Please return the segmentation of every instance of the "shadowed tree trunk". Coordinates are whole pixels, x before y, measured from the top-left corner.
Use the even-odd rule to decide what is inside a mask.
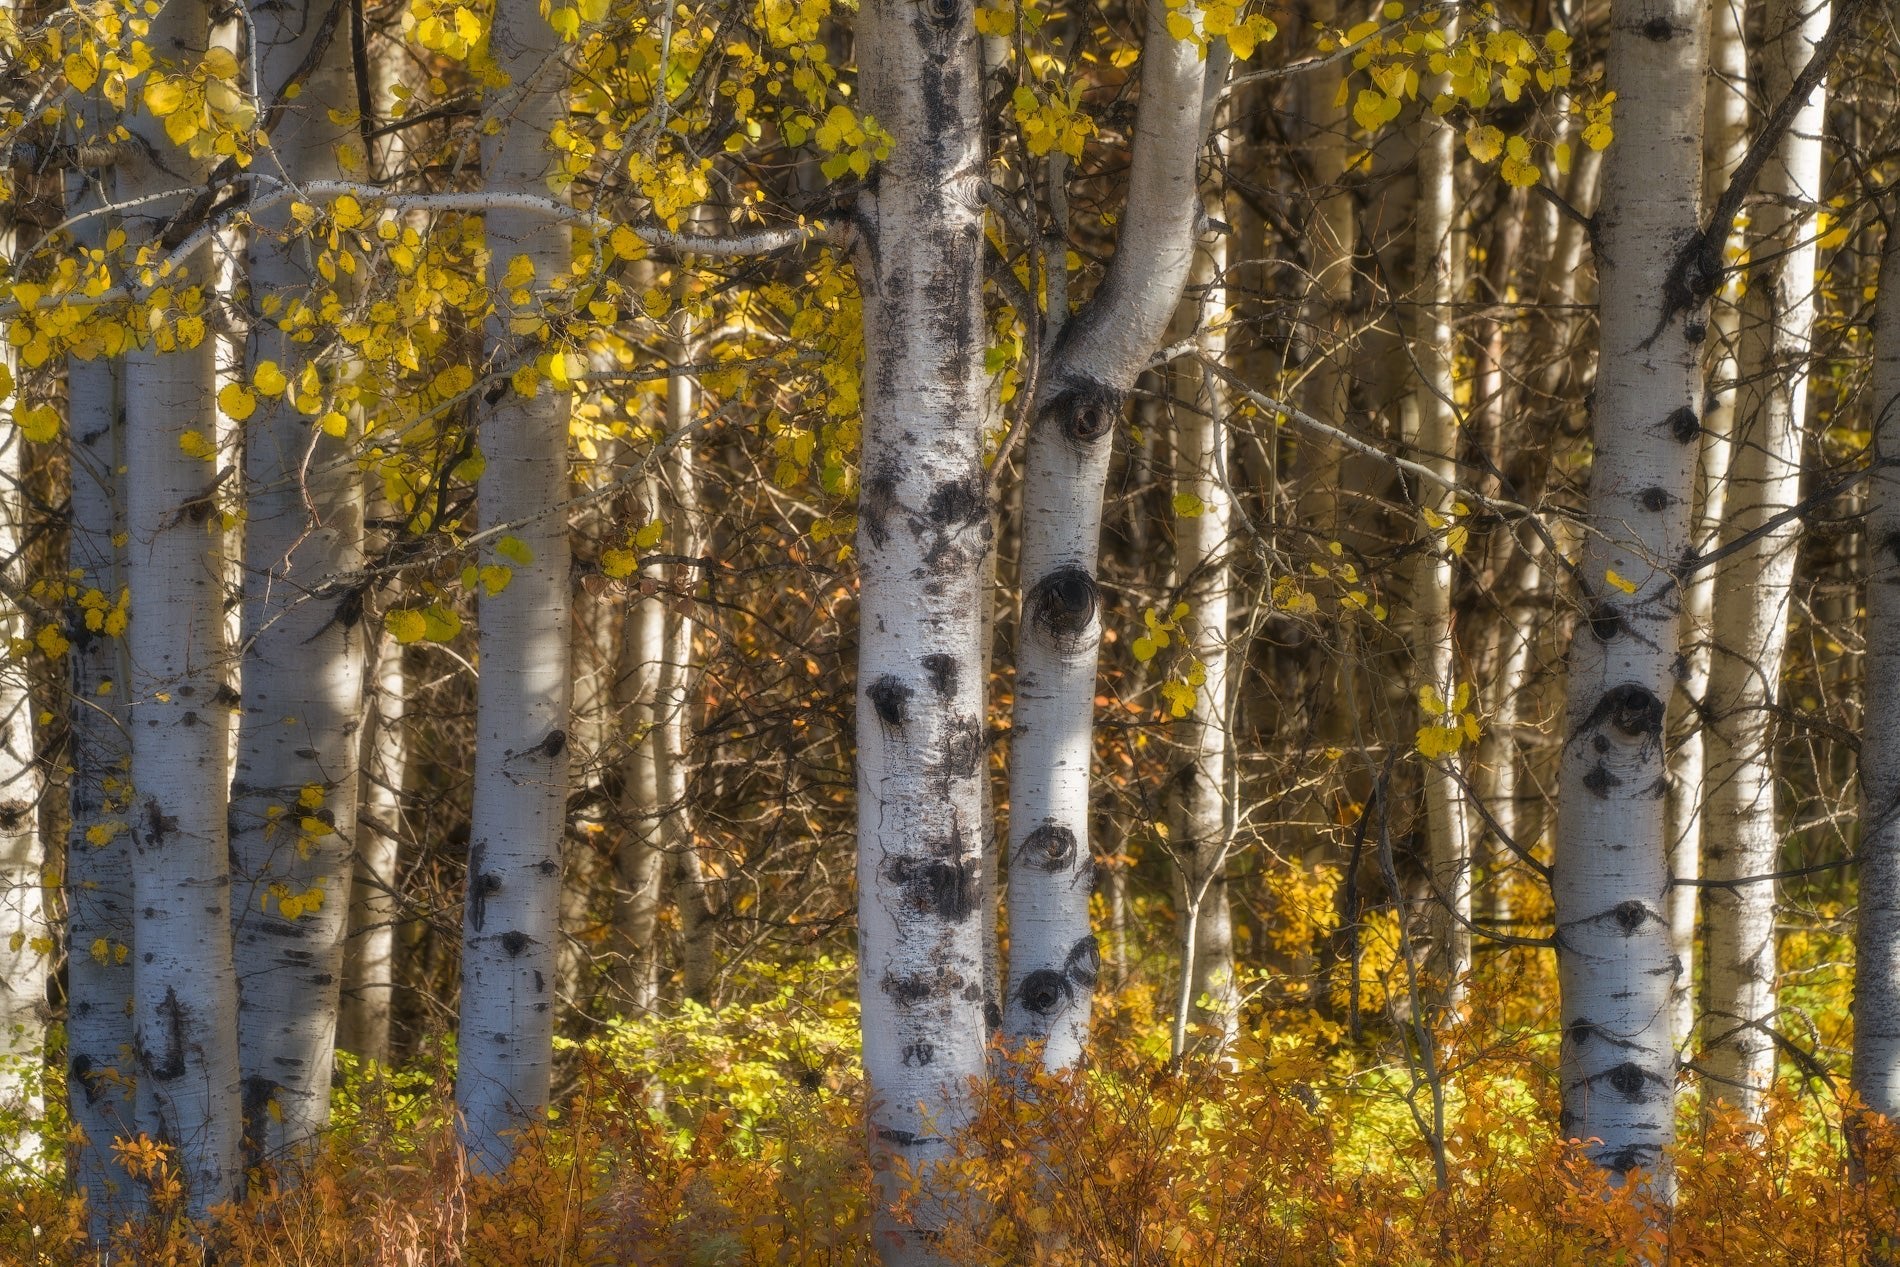
[[[1708,783],[1703,842],[1710,887],[1706,903],[1708,970],[1705,1103],[1730,1103],[1760,1121],[1774,1076],[1777,956],[1774,881],[1780,856],[1773,741],[1799,531],[1796,521],[1770,528],[1767,521],[1799,501],[1803,431],[1815,303],[1816,249],[1813,211],[1820,206],[1825,93],[1818,86],[1797,112],[1760,175],[1762,198],[1751,210],[1752,259],[1741,322],[1742,381],[1726,502],[1724,543],[1753,539],[1717,568],[1713,654],[1709,678]],[[1829,25],[1829,5],[1770,0],[1766,15],[1768,45],[1762,56],[1764,96],[1769,102],[1783,99]]]
[[[346,941],[337,1045],[367,1060],[386,1062],[390,1056],[396,977],[396,925],[401,913],[400,889],[401,844],[405,837],[404,793],[408,762],[408,740],[404,722],[407,684],[402,648],[391,639],[384,639],[373,670],[373,711],[366,710],[368,720],[361,759],[361,792],[350,900],[349,933]]]
[[[239,1186],[241,1129],[236,986],[231,953],[231,896],[226,814],[228,740],[220,694],[225,634],[221,523],[213,500],[220,468],[200,458],[214,431],[212,340],[203,326],[206,299],[194,310],[182,300],[167,310],[170,350],[155,333],[124,357],[128,479],[126,574],[131,597],[129,634],[133,804],[127,807],[134,843],[134,1040],[139,1128],[173,1146],[194,1215],[233,1196]],[[123,158],[114,171],[114,200],[123,202],[205,177],[205,169],[177,150],[141,103],[126,124],[166,166],[140,155]],[[192,61],[205,46],[207,15],[201,4],[180,0],[153,17],[149,41],[156,58]],[[135,214],[124,225],[130,246],[149,241],[158,224]],[[180,330],[185,317],[201,324]]]
[[[313,424],[282,394],[260,391],[245,427],[245,521],[242,617],[243,681],[230,809],[235,965],[241,987],[239,1025],[247,1163],[291,1160],[311,1148],[327,1117],[357,818],[366,630],[359,591],[325,589],[326,580],[362,568],[364,484],[347,436]],[[339,178],[335,129],[326,112],[351,106],[348,35],[322,19],[336,10],[321,0],[260,9],[255,20],[258,75],[272,89],[304,74],[301,93],[280,118],[270,140],[277,161],[296,182]],[[302,295],[324,284],[310,272],[302,233],[284,205],[257,214],[249,251],[249,283],[255,302],[245,360],[247,382],[268,362],[293,379],[311,348],[278,329]]]

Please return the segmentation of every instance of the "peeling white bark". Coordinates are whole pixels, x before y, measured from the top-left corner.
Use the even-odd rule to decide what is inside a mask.
[[[478,631],[481,667],[473,807],[465,915],[457,1102],[473,1164],[499,1170],[513,1156],[512,1133],[541,1122],[547,1102],[552,1059],[557,935],[569,757],[570,556],[565,517],[541,513],[566,497],[568,396],[545,385],[531,400],[510,389],[482,413],[478,435],[486,462],[478,490],[481,517],[489,524],[522,523],[512,533],[531,561],[495,552],[505,537],[484,542],[482,563],[512,568],[506,587],[481,597]],[[544,190],[552,149],[547,136],[566,111],[558,79],[560,42],[533,0],[500,0],[491,33],[491,52],[515,95],[505,126],[481,144],[486,187],[504,193]],[[486,215],[489,276],[498,279],[518,254],[532,260],[539,287],[568,268],[568,231],[543,215],[497,210]],[[487,342],[497,353],[509,344],[506,311],[491,318]]]
[[[343,991],[338,1020],[337,1046],[365,1060],[386,1062],[390,1055],[396,981],[396,924],[401,914],[400,885],[401,845],[405,835],[403,797],[408,761],[408,738],[404,722],[407,688],[403,651],[393,640],[384,639],[376,658],[367,727],[360,759],[360,793],[343,970]]]
[[[1669,943],[1664,808],[1664,703],[1674,688],[1680,594],[1674,571],[1689,543],[1693,473],[1701,430],[1699,354],[1689,328],[1702,314],[1673,311],[1662,282],[1698,229],[1706,24],[1695,0],[1613,0],[1607,86],[1617,92],[1617,142],[1607,151],[1598,219],[1601,349],[1592,427],[1595,440],[1586,536],[1578,565],[1585,606],[1571,655],[1553,891],[1562,999],[1562,1132],[1583,1141],[1593,1159],[1619,1177],[1640,1166],[1664,1196],[1672,1190],[1665,1153],[1673,1139],[1676,1063],[1671,1031],[1671,991],[1680,970]]]

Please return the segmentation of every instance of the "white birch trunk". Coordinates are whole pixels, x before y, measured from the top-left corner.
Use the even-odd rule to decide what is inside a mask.
[[[367,727],[360,759],[360,793],[343,970],[343,991],[338,1020],[337,1046],[365,1060],[389,1061],[396,982],[396,924],[400,916],[401,843],[405,837],[404,793],[408,762],[408,738],[404,722],[407,688],[403,651],[393,640],[384,639],[376,658]]]
[[[499,1170],[514,1154],[510,1133],[541,1122],[547,1101],[552,1058],[557,934],[569,756],[570,558],[565,516],[550,513],[568,490],[566,451],[569,396],[545,384],[531,400],[510,388],[481,416],[479,436],[486,464],[477,489],[481,516],[487,525],[522,523],[484,546],[482,563],[512,568],[506,587],[481,597],[478,640],[481,662],[474,797],[465,916],[457,1099],[473,1164]],[[548,133],[565,115],[559,40],[533,0],[502,0],[496,10],[490,45],[498,68],[510,80],[511,108],[499,132],[482,140],[482,167],[489,190],[542,193],[552,151]],[[533,262],[536,288],[565,271],[570,258],[567,230],[541,216],[494,210],[486,218],[491,286],[520,254]],[[491,318],[487,344],[498,353],[509,341],[506,311]],[[521,545],[512,558],[495,553],[510,538]]]
[[[1192,269],[1197,212],[1196,161],[1204,141],[1203,92],[1210,71],[1194,46],[1166,32],[1166,10],[1157,0],[1149,5],[1129,190],[1115,259],[1095,299],[1065,328],[1049,359],[1024,457],[1022,566],[1023,606],[1019,624],[1011,747],[1008,898],[1012,944],[1004,1002],[1004,1033],[1012,1044],[1040,1040],[1046,1067],[1073,1065],[1085,1045],[1099,956],[1088,915],[1093,869],[1088,820],[1096,668],[1101,629],[1096,578],[1103,493],[1123,399],[1165,333]]]
[[[138,1069],[138,1125],[173,1146],[194,1215],[234,1195],[240,1182],[241,1112],[226,810],[228,741],[220,693],[225,636],[222,533],[214,497],[218,468],[179,447],[187,430],[208,438],[215,430],[211,337],[194,346],[163,353],[150,341],[126,353],[124,364],[127,441],[127,556],[133,802],[128,808],[134,844],[134,1046]],[[127,125],[165,165],[131,158],[115,169],[115,201],[177,187],[182,176],[204,176],[164,135],[162,124],[141,109],[131,114]],[[153,19],[150,42],[157,57],[184,60],[205,47],[206,13],[200,4],[175,2]],[[131,245],[151,238],[154,220],[130,218],[125,225]]]
[[[242,696],[230,806],[235,962],[240,988],[239,1036],[247,1163],[296,1161],[308,1153],[328,1116],[357,817],[366,635],[361,592],[325,590],[326,581],[362,568],[364,486],[347,437],[333,437],[313,425],[284,397],[258,392],[255,413],[244,423],[245,525],[242,616]],[[255,16],[257,73],[270,94],[310,65],[299,96],[284,110],[270,139],[275,161],[295,182],[340,178],[334,147],[340,136],[326,113],[352,106],[347,30],[325,30],[323,0],[261,9]],[[254,300],[290,303],[324,285],[308,268],[307,242],[285,206],[257,214],[249,249],[249,283]],[[297,343],[264,308],[250,315],[243,379],[270,361],[294,379],[318,345]]]
[[[706,871],[697,849],[689,796],[690,740],[693,733],[691,676],[694,633],[693,604],[701,576],[696,564],[678,563],[669,566],[672,596],[664,611],[663,656],[656,685],[655,764],[665,850],[673,864],[674,895],[681,926],[681,988],[683,997],[704,1003],[710,1000],[716,969],[716,932]],[[680,442],[671,449],[665,465],[669,496],[666,502],[667,536],[674,555],[695,558],[700,547],[696,526],[698,504],[693,447]],[[672,435],[696,422],[699,403],[698,383],[690,376],[678,373],[668,378],[667,431]],[[668,353],[677,365],[691,363],[698,353],[691,314],[682,306],[672,316],[674,333]]]
[[[1710,671],[1704,855],[1711,886],[1706,899],[1708,970],[1705,1103],[1728,1102],[1759,1121],[1774,1077],[1777,958],[1774,881],[1762,879],[1779,869],[1780,830],[1776,807],[1772,708],[1778,702],[1799,528],[1793,521],[1768,531],[1766,521],[1799,501],[1803,428],[1813,325],[1816,257],[1813,209],[1819,208],[1825,94],[1819,86],[1797,112],[1762,172],[1751,228],[1754,250],[1742,315],[1743,388],[1734,439],[1723,541],[1761,534],[1718,567],[1714,609],[1717,640]],[[1762,56],[1764,96],[1780,101],[1829,26],[1829,5],[1770,0],[1766,17],[1769,45]]]
[[[932,1234],[950,1217],[936,1166],[970,1116],[969,1083],[985,1070],[983,892],[985,739],[981,579],[991,531],[981,452],[988,386],[983,370],[981,54],[969,10],[954,2],[927,8],[876,0],[862,6],[857,38],[864,105],[894,137],[875,190],[861,195],[864,235],[858,261],[866,351],[863,385],[862,485],[859,504],[860,643],[857,679],[859,966],[870,1141],[880,1197],[873,1230],[876,1250],[886,1265],[937,1263]],[[900,1156],[916,1177],[911,1222],[899,1222],[889,1208],[904,1186],[892,1167]]]
[[[1206,1040],[1197,1046],[1213,1056],[1230,1050],[1239,1036],[1240,1003],[1226,870],[1233,839],[1234,805],[1230,794],[1232,710],[1227,651],[1232,583],[1227,555],[1233,513],[1227,467],[1226,397],[1217,377],[1205,373],[1198,410],[1183,411],[1177,433],[1177,485],[1201,504],[1200,514],[1176,520],[1177,567],[1183,596],[1192,609],[1188,646],[1205,671],[1193,711],[1185,721],[1187,760],[1181,778],[1183,835],[1173,844],[1183,867],[1182,881],[1192,932],[1192,969],[1182,982],[1197,1008],[1204,998]],[[1204,287],[1199,316],[1201,353],[1213,363],[1220,364],[1227,351],[1226,243],[1216,238],[1208,243],[1195,280]],[[1176,1056],[1180,1056],[1184,1040],[1177,1021]],[[1209,212],[1219,214],[1221,201],[1210,196]]]
[[[1700,880],[1705,793],[1705,732],[1700,712],[1708,692],[1713,637],[1715,569],[1700,569],[1685,585],[1682,596],[1685,673],[1677,697],[1684,702],[1669,756],[1668,831],[1672,885],[1669,907],[1672,948],[1684,967],[1676,990],[1674,1032],[1679,1051],[1690,1046],[1696,1017],[1692,970],[1697,922],[1702,904]],[[1698,552],[1718,545],[1724,516],[1739,370],[1736,355],[1738,326],[1737,291],[1733,280],[1712,299],[1709,318],[1709,384],[1697,476],[1695,524],[1692,541]],[[1744,152],[1748,141],[1747,61],[1742,0],[1722,0],[1711,7],[1710,71],[1707,90],[1705,200],[1713,202]]]
[[[1860,754],[1862,818],[1853,1008],[1852,1088],[1869,1110],[1900,1119],[1900,467],[1876,466],[1868,481],[1866,538],[1870,549],[1866,603],[1867,638],[1864,725]],[[1889,233],[1879,275],[1871,395],[1874,414],[1874,454],[1886,459],[1900,452],[1900,234]]]
[[[1414,242],[1419,313],[1414,349],[1419,379],[1413,393],[1417,429],[1411,440],[1415,457],[1449,481],[1456,477],[1460,429],[1453,397],[1453,304],[1455,300],[1458,244],[1454,220],[1455,133],[1428,115],[1416,125],[1424,132],[1418,152],[1419,186]],[[1467,800],[1460,777],[1462,754],[1456,753],[1423,762],[1422,783],[1432,893],[1426,966],[1436,999],[1453,1005],[1462,997],[1471,965],[1472,859]],[[1453,623],[1454,558],[1442,537],[1426,529],[1434,539],[1418,552],[1412,571],[1412,649],[1419,677],[1449,703],[1455,693],[1457,670]],[[1450,521],[1456,498],[1439,485],[1420,485],[1419,503]]]
[[[126,1175],[109,1152],[114,1138],[136,1135],[132,1089],[132,910],[131,838],[125,828],[130,752],[127,705],[130,669],[123,636],[112,636],[105,623],[108,612],[73,608],[69,622],[69,788],[70,824],[66,853],[68,1106],[72,1119],[83,1133],[69,1160],[73,1186],[87,1198],[90,1236],[98,1243],[129,1209]],[[96,590],[115,607],[124,584],[123,554],[115,539],[124,526],[123,476],[125,434],[119,363],[100,357],[68,361],[70,472],[69,567],[81,595]],[[103,231],[91,240],[102,246]]]
[[[629,1008],[636,1013],[650,1013],[658,1007],[661,957],[657,940],[664,854],[659,845],[663,816],[656,751],[659,740],[655,704],[660,665],[664,655],[666,611],[655,580],[642,576],[623,623],[620,669],[616,679],[619,725],[631,737],[621,770],[619,816],[626,832],[615,858],[618,888],[615,920],[622,960],[617,974]],[[660,503],[657,478],[646,479],[643,512],[634,521],[645,522]]]
[[[1668,941],[1664,793],[1664,704],[1674,686],[1679,590],[1674,571],[1688,545],[1701,398],[1698,353],[1689,328],[1701,315],[1674,311],[1662,284],[1698,230],[1706,23],[1693,0],[1612,0],[1608,87],[1617,92],[1617,142],[1607,151],[1598,219],[1601,349],[1592,426],[1595,442],[1586,536],[1579,564],[1586,606],[1571,653],[1553,893],[1562,997],[1561,1130],[1618,1177],[1642,1167],[1663,1196],[1672,1191],[1666,1152],[1673,1139],[1676,1063],[1671,1031],[1670,994],[1680,969]]]

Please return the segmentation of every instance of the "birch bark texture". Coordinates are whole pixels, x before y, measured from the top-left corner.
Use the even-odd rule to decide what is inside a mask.
[[[1594,459],[1579,576],[1586,610],[1571,652],[1553,889],[1563,1028],[1561,1056],[1562,1132],[1619,1179],[1640,1168],[1660,1195],[1672,1191],[1666,1152],[1672,1141],[1677,1064],[1671,1033],[1670,993],[1682,968],[1669,944],[1664,804],[1664,704],[1674,687],[1680,598],[1675,569],[1688,545],[1694,467],[1700,434],[1699,312],[1680,311],[1667,282],[1684,248],[1698,237],[1706,30],[1702,5],[1689,0],[1612,0],[1607,86],[1617,92],[1617,141],[1606,153],[1598,223],[1601,347],[1593,418]]]
[[[70,480],[69,570],[81,597],[96,590],[111,608],[73,604],[70,610],[68,785],[70,820],[64,875],[67,916],[67,1061],[69,1114],[82,1133],[70,1159],[73,1187],[87,1198],[90,1237],[99,1242],[130,1207],[124,1172],[112,1161],[111,1142],[136,1134],[132,1096],[132,846],[123,815],[129,793],[130,719],[125,706],[130,669],[124,637],[114,618],[124,586],[123,554],[117,536],[125,526],[122,471],[125,459],[120,368],[101,356],[70,359],[67,370]],[[103,247],[102,231],[88,245]]]
[[[1777,955],[1774,880],[1780,853],[1773,740],[1799,535],[1798,521],[1770,527],[1768,521],[1799,502],[1817,256],[1814,211],[1820,204],[1826,90],[1818,85],[1798,109],[1759,176],[1760,197],[1750,214],[1753,260],[1741,315],[1742,386],[1726,496],[1724,544],[1748,543],[1717,567],[1708,701],[1707,788],[1703,844],[1710,886],[1705,901],[1708,994],[1704,1063],[1709,1072],[1705,1103],[1729,1103],[1759,1121],[1774,1077]],[[1765,99],[1781,101],[1829,27],[1830,5],[1770,0],[1765,14],[1767,45],[1761,58]]]
[[[508,388],[480,416],[479,435],[485,466],[477,487],[481,519],[506,533],[484,542],[482,563],[501,584],[485,584],[479,611],[480,688],[476,719],[477,743],[465,914],[457,1101],[472,1162],[479,1170],[499,1170],[513,1157],[518,1132],[543,1120],[551,1076],[557,937],[569,757],[570,553],[565,516],[555,511],[566,495],[569,394],[545,386],[532,397]],[[506,82],[507,118],[481,145],[485,188],[498,193],[545,192],[553,127],[566,116],[561,42],[533,0],[500,0],[493,21],[490,50]],[[530,261],[538,288],[566,271],[571,261],[567,229],[542,215],[495,209],[486,216],[489,287],[501,294],[500,279],[518,255]],[[497,366],[512,352],[508,310],[490,317],[485,349]]]
[[[1197,213],[1196,168],[1206,133],[1204,90],[1225,61],[1169,34],[1162,0],[1148,5],[1128,194],[1116,252],[1097,294],[1063,329],[1049,359],[1025,450],[1021,560],[1023,600],[1016,651],[1016,689],[1011,742],[1008,899],[1011,941],[1004,1004],[1004,1035],[1011,1046],[1040,1041],[1046,1068],[1074,1065],[1085,1047],[1100,957],[1088,917],[1093,874],[1088,819],[1097,663],[1101,634],[1098,570],[1102,501],[1123,400],[1167,331],[1193,266]]]
[[[894,138],[875,190],[860,195],[861,242],[858,257],[866,353],[863,381],[862,483],[859,501],[860,643],[856,687],[860,992],[871,1148],[879,1195],[873,1235],[880,1259],[892,1267],[936,1262],[933,1237],[950,1217],[937,1167],[970,1114],[969,1084],[984,1073],[986,1037],[996,1018],[987,1006],[983,946],[985,729],[982,578],[991,535],[982,447],[988,385],[982,366],[983,145],[979,42],[966,4],[870,0],[860,9],[859,61],[865,105]],[[893,1209],[904,1185],[894,1165],[900,1157],[916,1178],[906,1217]]]
[[[401,917],[400,871],[405,825],[405,793],[409,748],[405,721],[408,681],[402,648],[391,639],[383,639],[366,682],[366,719],[359,759],[359,810],[356,829],[336,1045],[367,1061],[387,1062],[390,1058],[396,987],[396,926]]]
[[[240,991],[239,1032],[247,1164],[294,1161],[312,1147],[328,1116],[357,818],[366,631],[360,590],[334,585],[333,578],[360,571],[364,557],[364,486],[348,438],[312,425],[283,395],[258,391],[255,412],[244,422],[243,677],[229,815],[234,879],[234,956]],[[337,30],[339,11],[321,0],[294,0],[260,9],[254,17],[257,74],[274,89],[303,76],[301,93],[288,103],[271,134],[272,159],[294,183],[341,178],[334,145],[349,135],[328,117],[353,105],[347,33]],[[253,305],[244,357],[246,381],[268,362],[291,376],[301,360],[330,378],[347,371],[289,333],[293,307],[316,286],[300,230],[284,205],[258,213],[248,249],[248,286]]]
[[[1900,468],[1889,464],[1900,451],[1900,233],[1894,232],[1896,203],[1888,197],[1888,236],[1878,278],[1872,384],[1875,464],[1868,481],[1866,534],[1870,552],[1866,597],[1865,721],[1860,751],[1862,819],[1854,982],[1852,1088],[1869,1110],[1900,1119]]]
[[[1416,422],[1412,442],[1422,461],[1438,472],[1444,482],[1419,488],[1420,504],[1448,525],[1456,516],[1455,496],[1445,490],[1456,479],[1460,426],[1453,395],[1453,306],[1457,293],[1454,175],[1457,137],[1434,113],[1419,118],[1418,197],[1414,237],[1419,315],[1414,349],[1418,379],[1413,394]],[[1423,761],[1423,795],[1432,893],[1427,964],[1435,999],[1453,1005],[1462,997],[1471,966],[1472,852],[1461,757],[1456,752]],[[1457,668],[1453,596],[1455,556],[1442,532],[1427,518],[1428,537],[1412,569],[1412,650],[1422,680],[1448,704],[1455,698]],[[1446,30],[1447,45],[1455,42],[1455,23]]]
[[[214,431],[212,340],[207,333],[163,350],[155,333],[124,356],[127,467],[139,476],[127,481],[130,688],[134,938],[133,981],[138,1127],[173,1146],[194,1216],[235,1195],[240,1182],[240,1100],[236,986],[231,949],[230,879],[226,814],[228,740],[220,692],[225,641],[222,529],[215,502],[220,469],[181,448],[188,431],[204,438]],[[114,201],[127,202],[205,178],[204,167],[175,152],[158,119],[141,106],[130,112],[126,125],[144,148],[114,171]],[[205,47],[209,18],[202,3],[169,4],[153,19],[149,39],[156,60],[181,63]],[[180,319],[205,320],[207,299],[175,294],[169,317],[174,332]],[[134,249],[151,241],[161,221],[148,215],[128,217],[123,226]],[[166,154],[169,171],[147,156]]]
[[[1713,642],[1715,570],[1704,568],[1689,578],[1682,592],[1685,671],[1676,698],[1686,704],[1673,725],[1667,810],[1671,884],[1669,911],[1672,947],[1685,968],[1676,993],[1674,1030],[1679,1051],[1692,1045],[1696,1003],[1691,970],[1702,903],[1701,864],[1706,795],[1706,732],[1701,715],[1708,692]],[[1697,475],[1692,543],[1698,552],[1719,546],[1727,495],[1738,380],[1739,278],[1728,280],[1711,301],[1707,344],[1708,386]],[[1741,159],[1748,145],[1748,67],[1743,0],[1721,0],[1712,6],[1705,144],[1705,200],[1713,202]],[[1738,242],[1729,226],[1720,226],[1730,245]]]

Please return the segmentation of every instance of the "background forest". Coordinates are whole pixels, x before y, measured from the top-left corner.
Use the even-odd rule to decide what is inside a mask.
[[[1900,1225],[1900,986],[1900,238],[1900,13],[1889,0],[1515,0],[1500,4],[887,0],[8,0],[0,45],[0,1262],[29,1264],[1850,1263],[1890,1261]]]

